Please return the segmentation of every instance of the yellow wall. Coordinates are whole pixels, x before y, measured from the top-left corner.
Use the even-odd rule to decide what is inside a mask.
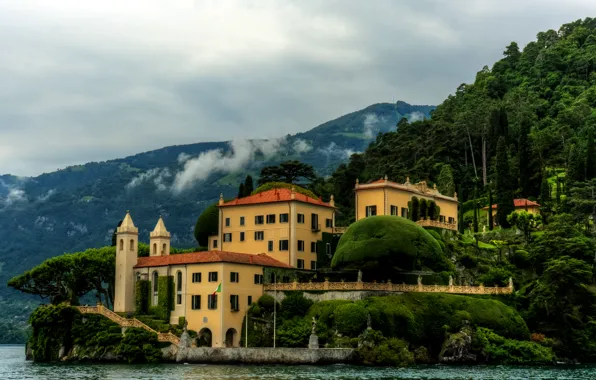
[[[179,316],[185,316],[188,323],[188,329],[198,332],[205,328],[211,330],[213,347],[225,347],[225,334],[231,327],[237,331],[234,337],[233,346],[236,347],[240,345],[243,318],[245,318],[248,307],[248,296],[252,296],[252,303],[256,302],[263,293],[263,285],[254,283],[254,274],[263,274],[263,268],[259,266],[227,263],[210,263],[206,264],[177,265],[149,268],[139,268],[136,272],[146,274],[151,282],[150,298],[153,305],[153,271],[157,272],[160,277],[170,275],[174,277],[174,309],[171,313],[170,324],[178,324]],[[220,283],[222,283],[222,292],[218,294],[217,309],[212,310],[208,309],[208,296],[214,292]],[[231,311],[230,295],[239,295],[239,311]],[[177,300],[178,285],[177,274],[179,270],[182,274],[182,284],[181,288],[182,302],[178,305]],[[192,295],[201,295],[201,307],[197,310],[192,309]],[[230,282],[231,272],[238,272],[239,282],[235,283]],[[209,282],[209,272],[218,272],[217,281]],[[201,273],[201,282],[192,283],[193,273]]]
[[[138,234],[134,233],[118,233],[117,237],[115,279],[114,304],[114,311],[119,312],[129,312],[135,310],[135,303],[134,292],[136,279],[133,271],[133,267],[137,262],[138,240]]]
[[[219,249],[225,251],[253,254],[264,253],[283,263],[296,267],[298,258],[304,260],[304,269],[311,269],[311,261],[316,261],[316,253],[311,253],[311,242],[321,240],[323,232],[332,232],[332,227],[326,227],[326,219],[331,219],[334,226],[334,209],[308,204],[301,202],[293,201],[246,205],[220,207],[220,218]],[[317,214],[319,219],[320,231],[313,232],[311,228],[311,213]],[[255,241],[255,231],[264,231],[264,241]],[[280,250],[279,240],[288,240],[288,250]],[[255,220],[256,215],[263,215],[264,224],[256,225]],[[267,217],[270,213],[275,215],[275,223],[267,224]],[[232,233],[232,242],[225,242],[223,236],[227,233]],[[288,222],[280,223],[280,214],[288,214]],[[298,251],[298,240],[304,241],[304,251]],[[298,214],[304,214],[304,223],[298,223]],[[245,233],[245,241],[240,241],[240,232]],[[246,225],[240,225],[240,219],[243,215]],[[269,251],[269,241],[273,241],[273,250]],[[226,218],[230,218],[230,225],[226,226]]]
[[[366,217],[366,207],[376,205],[377,209],[377,215],[391,215],[391,206],[398,206],[398,216],[401,216],[402,208],[408,208],[408,203],[414,195],[420,199],[425,199],[434,201],[440,208],[440,215],[444,216],[446,223],[451,216],[457,224],[457,202],[448,200],[430,195],[423,195],[389,187],[380,188],[358,189],[356,193],[356,221]]]

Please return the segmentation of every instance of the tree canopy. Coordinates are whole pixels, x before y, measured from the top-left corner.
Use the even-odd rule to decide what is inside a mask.
[[[313,167],[307,164],[294,160],[293,160],[283,162],[276,166],[270,166],[264,167],[261,171],[258,182],[259,186],[269,182],[281,182],[293,184],[306,183],[313,181],[317,178],[316,173]]]
[[[195,238],[198,243],[200,247],[208,247],[208,236],[214,235],[218,233],[219,217],[219,211],[218,204],[216,203],[207,207],[201,214],[197,219],[195,226],[194,233]]]

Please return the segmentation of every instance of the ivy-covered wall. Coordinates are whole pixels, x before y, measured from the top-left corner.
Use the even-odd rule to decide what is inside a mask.
[[[173,276],[159,276],[158,279],[158,298],[157,305],[152,308],[152,312],[161,319],[165,321],[169,321],[171,311],[174,307],[174,283]]]
[[[136,283],[135,299],[136,313],[139,314],[148,314],[149,304],[150,281],[146,280],[141,280]]]

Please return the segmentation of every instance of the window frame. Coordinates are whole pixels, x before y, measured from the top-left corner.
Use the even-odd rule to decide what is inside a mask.
[[[191,310],[201,310],[201,295],[192,295],[191,300]]]
[[[297,259],[297,266],[296,264],[297,269],[305,269],[304,264],[305,264],[303,259]]]
[[[218,280],[218,271],[210,271],[212,272],[208,272],[208,282],[217,282]]]
[[[264,241],[264,231],[255,231],[254,234],[254,240],[257,241]],[[261,238],[258,238],[259,237]]]
[[[209,294],[208,297],[208,310],[217,310],[218,296],[217,294]]]
[[[305,214],[299,213],[297,215],[297,223],[300,224],[304,224],[305,222]]]
[[[239,281],[239,272],[230,272],[230,282],[233,283],[238,283]]]
[[[192,273],[192,283],[201,283],[202,281],[202,272],[196,272]],[[197,280],[198,277],[198,282]]]
[[[256,215],[255,218],[255,225],[263,225],[265,221],[264,219],[264,215]]]
[[[266,224],[275,224],[276,222],[276,214],[267,214],[266,217]]]
[[[281,239],[283,240],[279,240],[279,251],[288,251],[289,249],[289,240],[285,239]]]

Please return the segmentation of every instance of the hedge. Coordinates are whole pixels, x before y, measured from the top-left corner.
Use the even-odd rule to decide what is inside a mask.
[[[342,334],[352,337],[355,337],[362,333],[366,327],[368,312],[362,304],[346,304],[338,306],[335,312],[335,320],[337,331]]]
[[[149,309],[149,299],[150,285],[150,281],[146,280],[140,280],[136,282],[135,303],[135,307],[136,313],[141,314],[146,314]]]
[[[454,270],[454,266],[445,255],[438,241],[427,231],[410,220],[396,216],[374,216],[362,219],[352,224],[340,239],[331,263],[332,269],[360,269],[387,277],[396,271],[394,269],[405,270],[430,269],[437,272]]]

